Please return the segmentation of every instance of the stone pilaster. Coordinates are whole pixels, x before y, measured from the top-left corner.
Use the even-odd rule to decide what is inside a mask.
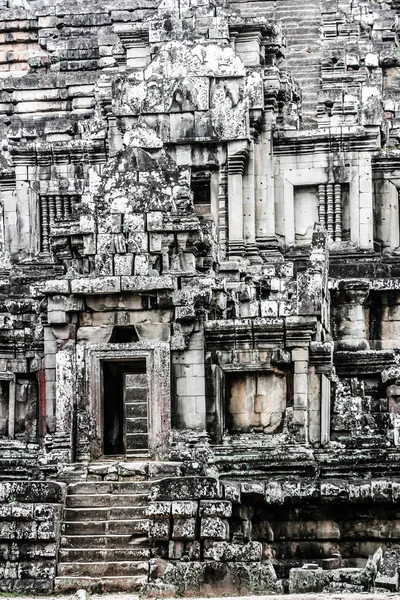
[[[248,153],[247,144],[240,142],[233,142],[228,148],[228,211],[229,237],[228,250],[230,259],[240,259],[245,255],[244,232],[243,199],[243,176],[246,158]]]

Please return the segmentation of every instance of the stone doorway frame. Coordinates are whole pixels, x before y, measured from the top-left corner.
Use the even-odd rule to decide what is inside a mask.
[[[102,421],[102,399],[103,395],[102,361],[123,361],[146,360],[146,372],[148,376],[148,418],[149,454],[151,458],[159,459],[166,450],[168,443],[168,436],[171,429],[170,359],[170,348],[169,343],[161,342],[136,342],[129,344],[107,344],[89,345],[85,347],[86,361],[86,394],[94,422],[93,432],[95,439],[102,441],[103,432]]]

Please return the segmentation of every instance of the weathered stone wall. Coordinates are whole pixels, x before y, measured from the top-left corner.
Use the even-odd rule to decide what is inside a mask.
[[[41,0],[0,0],[0,450],[0,479],[4,481],[4,588],[12,590],[35,577],[49,590],[56,575],[57,589],[137,589],[143,582],[171,586],[179,593],[278,591],[299,586],[359,591],[382,585],[390,562],[378,549],[398,548],[397,489],[400,472],[399,261],[399,198],[398,3],[368,0],[227,2],[166,0],[154,3],[103,0],[56,2]],[[69,482],[58,571],[56,549],[63,492],[52,480]],[[325,572],[304,576],[306,561],[313,562]],[[339,567],[359,569],[348,577]]]
[[[0,483],[0,588],[1,592],[20,593],[31,593],[48,592],[52,590],[57,564],[62,514],[65,498],[65,484],[50,482],[32,482],[17,481],[10,483]]]

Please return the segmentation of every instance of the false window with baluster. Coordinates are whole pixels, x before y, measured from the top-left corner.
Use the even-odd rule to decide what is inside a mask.
[[[50,242],[51,228],[56,224],[60,224],[66,221],[71,221],[76,218],[76,214],[75,210],[77,205],[80,201],[80,195],[74,194],[48,194],[40,196],[40,227],[41,239],[40,248],[41,252],[50,252]]]

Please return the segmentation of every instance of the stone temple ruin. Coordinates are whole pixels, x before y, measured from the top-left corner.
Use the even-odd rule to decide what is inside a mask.
[[[0,20],[0,517],[0,589],[4,591],[139,590],[148,595],[249,593],[283,591],[397,590],[400,553],[400,45],[399,0],[160,0],[2,0]]]

